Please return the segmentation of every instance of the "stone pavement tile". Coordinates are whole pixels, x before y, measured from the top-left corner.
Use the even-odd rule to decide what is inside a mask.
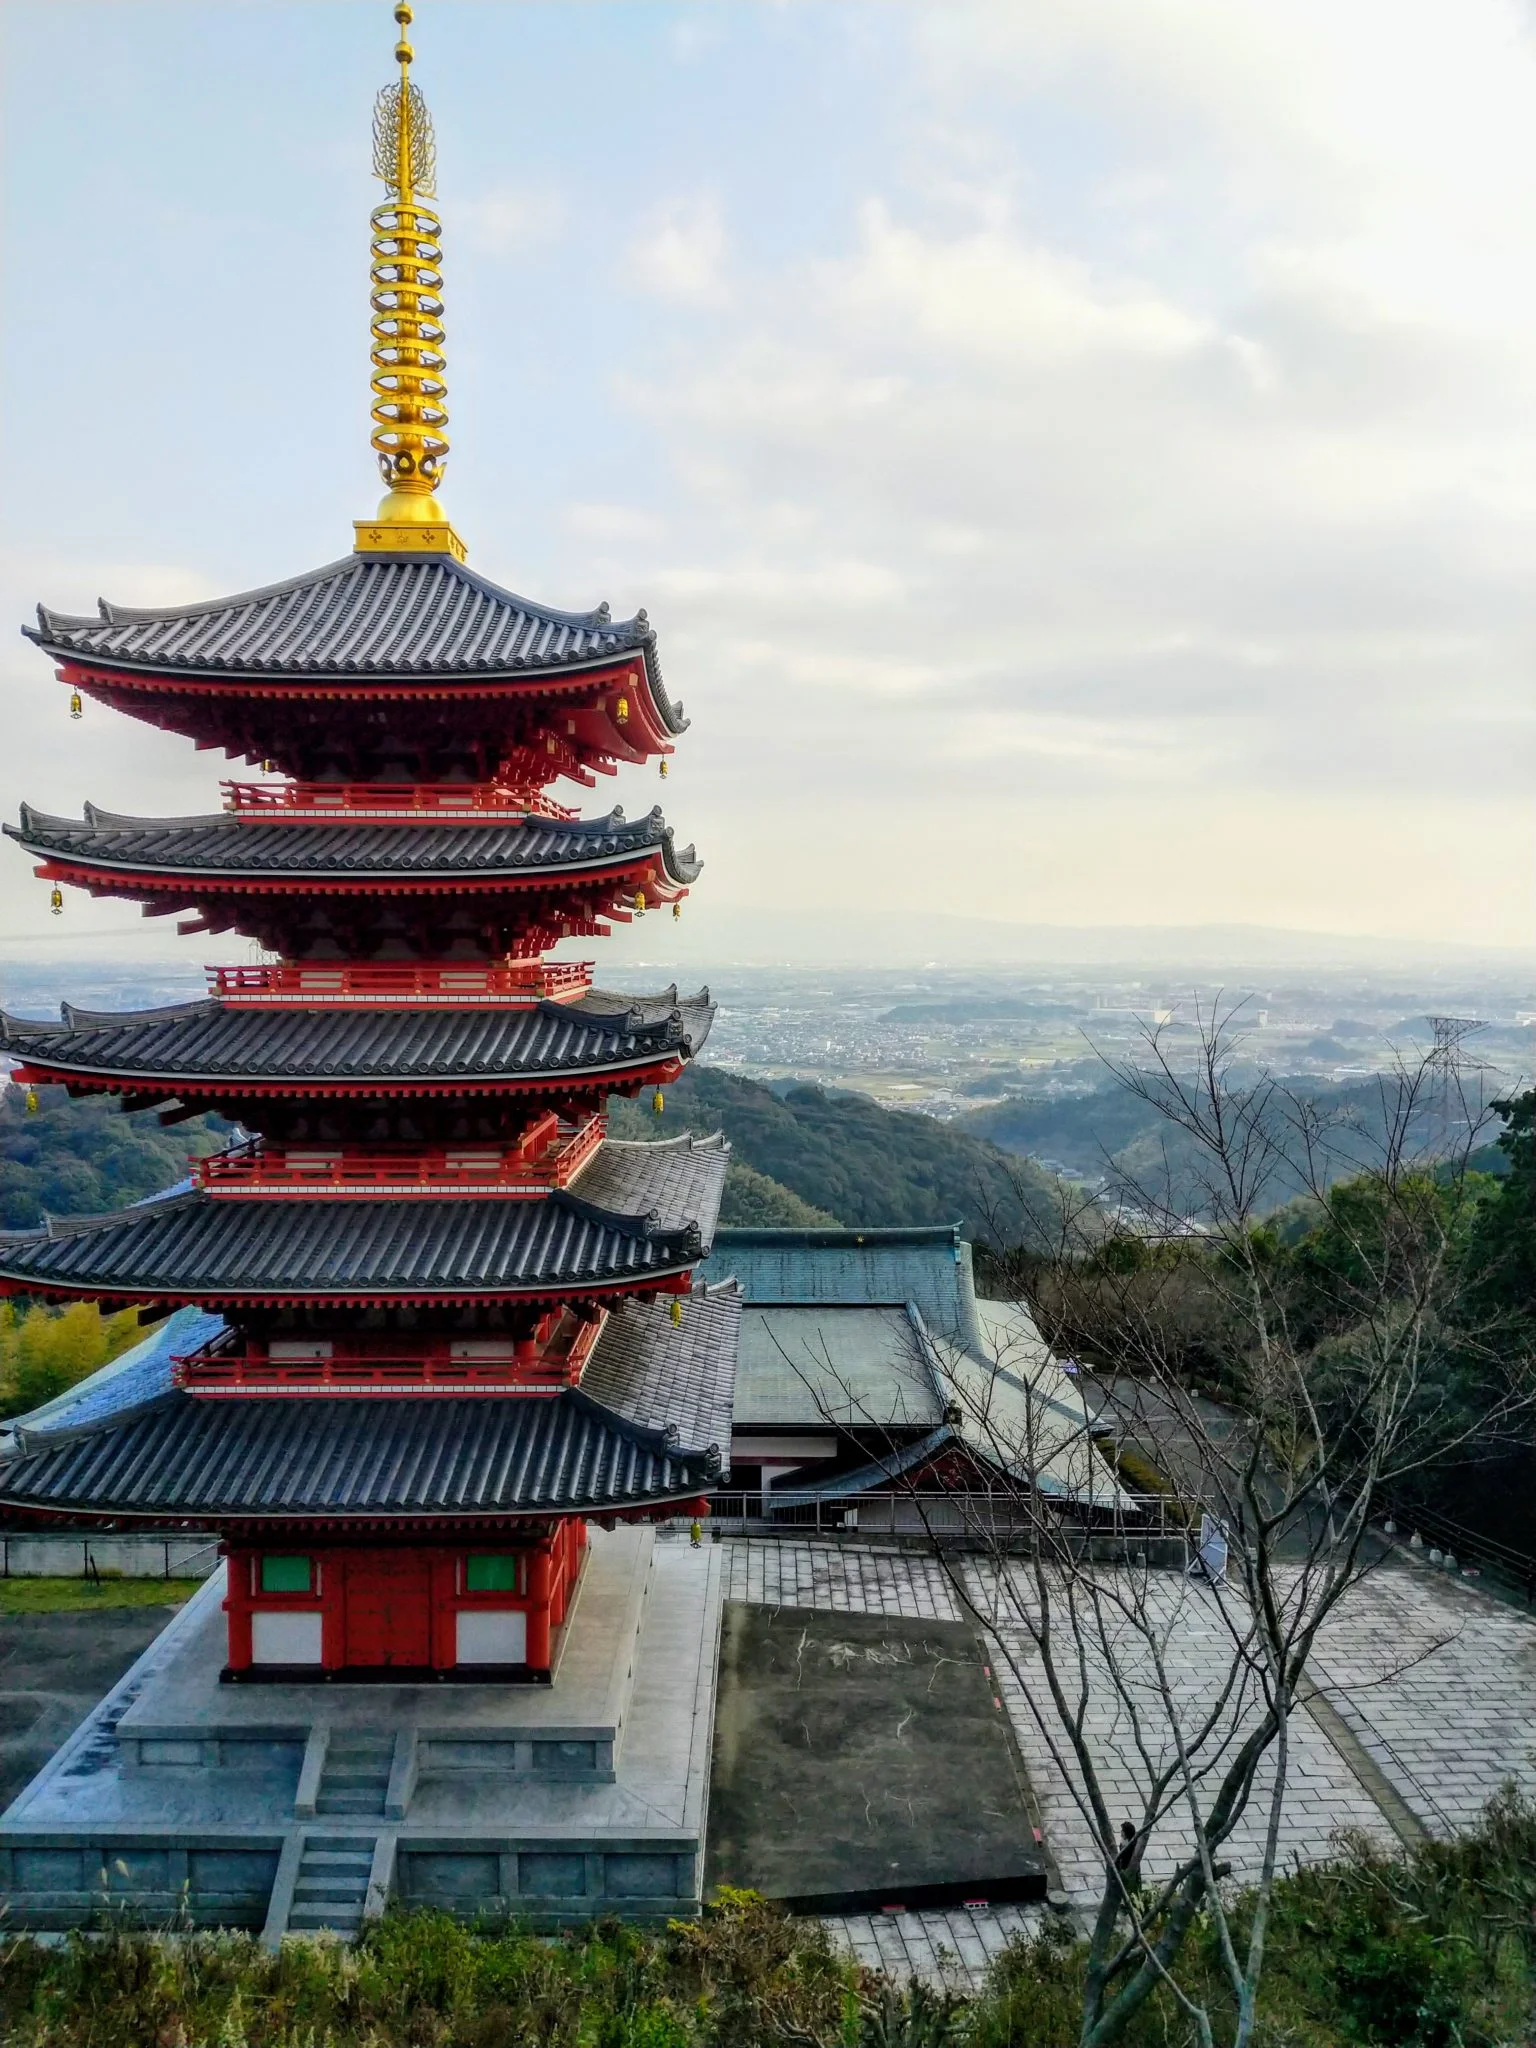
[[[862,1963],[902,1981],[915,1977],[965,1993],[979,1989],[993,1961],[1014,1939],[1036,1935],[1049,1915],[1045,1907],[1012,1905],[828,1918],[825,1923],[835,1943],[851,1953]]]
[[[1536,1620],[1419,1566],[1396,1562],[1376,1574],[1344,1604],[1321,1635],[1313,1679],[1414,1814],[1432,1832],[1444,1835],[1474,1824],[1483,1806],[1507,1779],[1536,1794]]]
[[[1489,1796],[1510,1776],[1536,1792],[1536,1622],[1419,1568],[1405,1566],[1376,1573],[1349,1593],[1321,1638],[1313,1680],[1411,1811],[1437,1833],[1469,1826]],[[726,1538],[728,1598],[949,1620],[959,1618],[957,1603],[938,1563],[922,1555],[823,1542]],[[1291,1724],[1288,1788],[1279,1836],[1283,1866],[1332,1854],[1340,1831],[1358,1832],[1386,1847],[1396,1840],[1378,1806],[1312,1716],[1299,1712]],[[1041,1808],[1047,1842],[1073,1899],[1096,1897],[1101,1874],[1089,1831],[1026,1701],[1020,1677],[1041,1697],[1039,1664],[1025,1634],[1002,1613],[998,1633],[1019,1666],[999,1656],[995,1673]],[[1171,1573],[1153,1582],[1169,1682],[1186,1726],[1208,1709],[1230,1662],[1230,1643],[1209,1591]],[[1127,1708],[1100,1679],[1088,1716],[1112,1813],[1139,1811],[1137,1792],[1146,1770]],[[1256,1875],[1267,1821],[1267,1778],[1259,1786],[1228,1851],[1240,1880]],[[1149,1875],[1170,1871],[1189,1836],[1187,1826],[1172,1815],[1148,1854]],[[1142,1707],[1151,1703],[1151,1658],[1124,1627],[1117,1636]],[[1151,1704],[1147,1719],[1156,1759],[1169,1753],[1162,1708]],[[1235,1704],[1229,1733],[1255,1708],[1251,1696]],[[980,1604],[991,1595],[972,1568],[971,1595]]]
[[[862,1612],[913,1619],[960,1619],[956,1602],[939,1564],[920,1553],[878,1552],[867,1547],[786,1539],[724,1538],[721,1547],[727,1552],[725,1597],[757,1604],[795,1606],[821,1610]]]
[[[1088,1825],[1025,1695],[1045,1700],[1044,1673],[1031,1641],[1017,1621],[1008,1625],[1006,1602],[998,1608],[998,1680],[1039,1805],[1046,1839],[1070,1898],[1085,1906],[1098,1898],[1103,1870]],[[1129,1705],[1108,1681],[1102,1659],[1096,1658],[1086,1721],[1106,1799],[1113,1818],[1138,1817],[1149,1766],[1161,1770],[1174,1761],[1178,1750],[1156,1690],[1151,1648],[1123,1625],[1106,1631],[1140,1718],[1140,1736]],[[1291,1765],[1304,1775],[1289,1787],[1279,1833],[1281,1866],[1330,1854],[1339,1830],[1356,1829],[1385,1844],[1393,1839],[1379,1810],[1310,1717],[1299,1712],[1290,1727]],[[1171,1573],[1153,1578],[1148,1591],[1171,1695],[1184,1730],[1195,1729],[1212,1710],[1230,1665],[1230,1639],[1211,1591]],[[1225,1853],[1239,1882],[1254,1877],[1260,1868],[1272,1774],[1266,1771]],[[1144,1869],[1153,1880],[1169,1874],[1194,1838],[1183,1807],[1169,1813],[1147,1852]],[[1224,1743],[1230,1746],[1257,1706],[1251,1691],[1234,1703],[1222,1723]],[[994,1595],[979,1566],[972,1596],[989,1613]],[[1053,1717],[1048,1718],[1050,1737],[1059,1743]],[[1027,1597],[1028,1585],[1019,1581],[1019,1598]]]

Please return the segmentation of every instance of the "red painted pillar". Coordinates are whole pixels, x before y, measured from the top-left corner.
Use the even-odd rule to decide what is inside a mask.
[[[349,1553],[342,1549],[315,1553],[315,1568],[320,1574],[322,1629],[321,1652],[323,1669],[340,1671],[346,1664],[347,1619],[347,1566]]]
[[[431,1635],[433,1668],[439,1670],[451,1669],[457,1663],[457,1617],[456,1604],[459,1561],[453,1553],[434,1553],[431,1562]]]
[[[247,1550],[226,1550],[226,1594],[223,1604],[228,1622],[228,1666],[233,1671],[248,1671],[253,1661],[250,1590],[252,1575],[252,1554]]]
[[[527,1661],[529,1669],[548,1671],[551,1663],[550,1618],[551,1594],[551,1545],[545,1542],[531,1554],[529,1566],[529,1602],[527,1622]]]

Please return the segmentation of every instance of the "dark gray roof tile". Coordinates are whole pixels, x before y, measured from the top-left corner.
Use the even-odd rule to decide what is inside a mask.
[[[597,991],[572,1004],[545,1001],[529,1007],[264,1007],[207,1000],[136,1013],[94,1013],[62,1005],[62,1025],[0,1014],[0,1049],[21,1061],[83,1076],[161,1082],[166,1087],[343,1079],[354,1084],[390,1085],[411,1080],[486,1082],[545,1074],[601,1074],[646,1065],[670,1053],[693,1054],[706,1040],[714,1012],[707,989],[684,999],[673,988],[654,998],[633,998]]]
[[[742,1309],[741,1294],[732,1282],[681,1298],[681,1321],[674,1325],[669,1302],[627,1299],[612,1311],[582,1377],[582,1393],[633,1423],[666,1429],[684,1453],[718,1452],[723,1477],[728,1470],[733,1396]]]
[[[723,1145],[706,1143],[671,1155],[683,1186],[665,1216],[601,1206],[578,1186],[540,1199],[246,1199],[213,1197],[198,1191],[152,1201],[103,1217],[56,1219],[38,1231],[0,1232],[0,1276],[22,1286],[215,1303],[267,1297],[285,1298],[517,1296],[644,1283],[687,1270],[708,1250],[729,1154]],[[702,1214],[688,1214],[690,1196]]]
[[[214,1519],[401,1513],[506,1514],[611,1510],[689,1497],[712,1483],[714,1461],[681,1453],[660,1434],[623,1422],[574,1391],[553,1397],[214,1399],[175,1393],[147,1413],[50,1445],[45,1438],[0,1469],[0,1505]]]
[[[170,608],[129,608],[100,601],[98,617],[67,615],[42,606],[29,636],[54,655],[138,670],[356,678],[464,676],[513,678],[531,669],[589,668],[639,653],[662,721],[674,735],[686,727],[681,706],[668,699],[656,657],[655,636],[643,611],[630,621],[614,621],[604,609],[570,614],[524,600],[447,557],[403,558],[353,555],[305,575],[223,599]]]
[[[617,810],[605,817],[564,823],[536,820],[529,823],[364,823],[331,818],[322,823],[270,822],[226,814],[162,820],[122,816],[86,804],[83,821],[56,817],[23,804],[20,825],[0,828],[34,854],[153,874],[205,873],[236,877],[301,876],[316,878],[453,874],[467,877],[528,876],[532,871],[578,872],[622,865],[654,848],[674,881],[689,885],[702,869],[692,846],[679,850],[658,806],[644,818],[628,821]]]

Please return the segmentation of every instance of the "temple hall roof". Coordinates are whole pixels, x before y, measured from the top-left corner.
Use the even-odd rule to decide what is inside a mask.
[[[223,813],[174,819],[145,819],[115,814],[87,803],[81,820],[53,816],[23,804],[18,825],[0,828],[30,851],[43,856],[143,874],[196,874],[254,880],[273,877],[356,880],[446,875],[471,880],[601,870],[658,852],[672,880],[688,885],[702,871],[692,846],[679,850],[658,806],[641,819],[625,820],[619,809],[604,817],[565,823],[538,819],[525,823],[457,821],[450,823],[262,822]]]
[[[203,1400],[177,1391],[129,1419],[59,1437],[21,1432],[17,1456],[0,1465],[0,1505],[198,1519],[446,1513],[496,1515],[614,1509],[689,1496],[713,1483],[719,1458],[686,1455],[662,1433],[627,1422],[572,1390],[553,1397]]]
[[[167,608],[129,608],[100,600],[98,617],[70,615],[39,606],[37,627],[25,629],[29,637],[55,656],[153,672],[334,677],[361,681],[385,677],[522,677],[529,671],[590,667],[642,654],[656,707],[674,735],[686,728],[681,706],[667,698],[656,659],[655,634],[643,611],[627,622],[610,619],[606,606],[585,614],[563,612],[522,599],[451,559],[352,555],[307,574],[223,599]]]
[[[399,1006],[284,1008],[226,1005],[213,998],[136,1013],[94,1013],[63,1004],[60,1024],[0,1014],[0,1050],[39,1067],[119,1082],[145,1080],[175,1086],[266,1087],[331,1080],[361,1089],[409,1084],[478,1086],[519,1077],[597,1075],[645,1065],[672,1054],[693,1055],[706,1040],[714,1012],[707,989],[684,999],[671,989],[653,998],[635,998],[593,990],[577,1002],[436,1009]]]
[[[682,1140],[667,1147],[671,1172],[663,1191],[647,1146],[618,1146],[615,1161],[596,1160],[576,1186],[530,1202],[475,1198],[438,1203],[399,1199],[241,1201],[193,1191],[161,1197],[106,1216],[52,1220],[39,1230],[0,1233],[0,1277],[27,1289],[212,1303],[251,1301],[454,1300],[470,1295],[508,1298],[636,1285],[678,1275],[696,1263],[712,1238],[729,1152],[721,1140]],[[583,1185],[602,1163],[605,1176],[594,1186],[611,1208],[586,1196]]]

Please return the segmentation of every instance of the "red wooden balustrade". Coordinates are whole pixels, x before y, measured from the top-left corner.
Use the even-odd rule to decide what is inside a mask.
[[[356,1006],[377,1003],[448,1005],[493,1002],[527,1006],[542,1000],[571,1001],[591,987],[592,963],[531,959],[481,965],[476,963],[293,963],[206,968],[210,993],[228,1002],[262,1005],[327,1002]]]
[[[172,1358],[174,1384],[196,1395],[360,1396],[554,1394],[577,1383],[606,1320],[606,1312],[587,1322],[564,1309],[546,1320],[547,1334],[520,1341],[509,1337],[424,1337],[410,1349],[370,1350],[362,1342],[326,1338],[270,1340],[266,1345],[228,1335],[197,1352]]]
[[[578,817],[574,809],[554,802],[538,788],[499,784],[416,784],[265,782],[223,781],[221,787],[227,809],[237,814],[254,814],[264,822],[286,820],[302,823],[321,817],[387,818],[393,821],[445,822],[457,815],[503,819],[531,816],[565,822]]]
[[[504,1144],[471,1142],[413,1148],[270,1144],[259,1138],[196,1162],[196,1180],[211,1195],[250,1197],[328,1194],[359,1197],[391,1192],[444,1196],[485,1195],[532,1198],[569,1185],[601,1145],[606,1133],[606,1117],[601,1112],[574,1126],[563,1122],[550,1110],[534,1121],[517,1140]]]

